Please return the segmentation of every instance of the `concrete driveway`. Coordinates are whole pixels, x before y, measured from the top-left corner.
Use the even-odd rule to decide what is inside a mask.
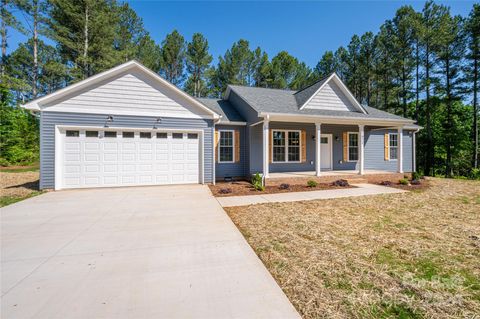
[[[48,193],[1,209],[1,318],[255,318],[299,318],[298,314],[261,262],[206,187],[200,185],[62,191]]]

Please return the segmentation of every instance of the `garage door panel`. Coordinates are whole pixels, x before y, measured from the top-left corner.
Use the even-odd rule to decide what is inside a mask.
[[[77,136],[63,137],[62,172],[62,187],[67,188],[132,185],[147,185],[181,183],[198,183],[200,170],[199,159],[199,140],[198,135],[177,132],[173,133],[165,133],[158,131],[152,134],[139,133],[124,135],[121,130],[116,132],[116,137],[104,137],[102,130],[98,128],[100,132],[99,137],[85,137],[85,131],[81,131]],[[197,136],[197,138],[188,138],[188,136]]]

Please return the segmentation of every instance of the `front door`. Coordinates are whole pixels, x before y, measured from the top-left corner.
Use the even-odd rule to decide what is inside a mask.
[[[331,170],[332,168],[332,135],[330,134],[321,134],[321,169],[324,170]]]

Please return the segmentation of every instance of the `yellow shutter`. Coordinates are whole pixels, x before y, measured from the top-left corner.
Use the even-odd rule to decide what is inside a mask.
[[[387,133],[385,133],[384,138],[384,160],[387,161],[389,160],[389,134]]]
[[[343,161],[346,162],[348,161],[348,134],[347,132],[343,132]]]
[[[301,130],[301,162],[306,162],[306,157],[307,159],[306,152],[306,132],[305,130]]]
[[[271,164],[273,161],[273,151],[272,153],[273,147],[273,133],[272,129],[269,129],[269,151],[268,155],[267,155]]]
[[[239,130],[235,130],[235,162],[240,162],[240,132]]]
[[[214,136],[214,152],[215,162],[218,162],[218,150],[219,136],[219,132],[216,130],[215,129]]]

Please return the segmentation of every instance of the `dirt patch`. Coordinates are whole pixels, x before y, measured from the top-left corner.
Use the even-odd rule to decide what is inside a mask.
[[[289,184],[287,188],[283,188],[281,184],[277,185],[267,185],[264,191],[258,191],[253,188],[252,184],[246,181],[235,181],[231,182],[217,182],[216,185],[209,185],[211,191],[214,196],[219,197],[236,196],[253,195],[270,194],[279,193],[298,192],[322,190],[333,189],[346,188],[350,188],[353,186],[334,186],[330,183],[318,183],[316,187],[309,187],[305,184]]]
[[[430,186],[428,179],[421,179],[418,184],[410,184],[406,185],[398,183],[398,181],[384,181],[376,183],[377,184],[383,186],[391,187],[408,191],[423,191],[429,188]]]
[[[15,197],[24,197],[29,195],[39,190],[39,171],[28,171],[26,172],[18,172],[13,173],[9,172],[0,172],[0,197],[6,197],[4,196]]]
[[[480,312],[480,182],[443,179],[428,179],[429,187],[420,192],[289,203],[273,203],[238,207],[224,208],[277,281],[303,318],[473,318]]]

